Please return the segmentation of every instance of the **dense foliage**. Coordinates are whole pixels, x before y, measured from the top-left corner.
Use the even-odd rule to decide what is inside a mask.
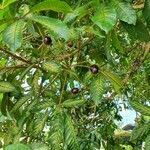
[[[144,142],[145,150],[150,150],[150,108],[149,104],[150,88],[150,57],[149,53],[150,47],[150,0],[67,0],[3,0],[0,5],[0,146],[7,150],[97,150],[95,149],[118,150],[124,149],[131,150],[140,150]],[[133,109],[139,113],[136,119],[136,127],[132,132],[120,131],[116,133],[118,129],[116,122],[122,119],[119,114],[120,102],[124,105],[125,109]]]

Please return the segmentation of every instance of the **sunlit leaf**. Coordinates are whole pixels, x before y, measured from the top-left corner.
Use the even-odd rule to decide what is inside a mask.
[[[61,104],[65,107],[71,107],[82,106],[85,102],[85,100],[78,100],[70,99],[65,101]]]
[[[3,39],[5,43],[9,46],[12,51],[14,51],[21,47],[23,39],[23,29],[25,25],[25,22],[21,20],[19,21],[17,21],[6,28],[6,30],[4,30],[3,35]]]
[[[32,150],[29,146],[19,143],[15,144],[12,144],[5,147],[5,150]]]
[[[3,9],[9,5],[17,1],[18,0],[3,0],[2,5],[2,9]]]
[[[2,82],[4,81],[0,82],[0,92],[2,93],[11,92],[15,90],[15,88],[12,84],[8,82]]]
[[[117,17],[121,20],[128,23],[128,24],[132,24],[135,25],[136,23],[136,19],[137,19],[135,10],[132,8],[132,7],[129,3],[121,2],[119,4],[118,2],[115,6],[117,13]]]
[[[34,16],[30,18],[32,20],[41,24],[51,30],[51,32],[52,32],[62,38],[67,39],[72,35],[69,34],[71,34],[69,29],[65,23],[57,19],[52,18],[44,16]]]
[[[54,62],[45,62],[47,63],[43,63],[43,65],[42,65],[44,69],[48,71],[53,73],[57,73],[61,71],[61,69],[60,65]]]
[[[141,113],[143,115],[145,115],[150,116],[150,107],[142,104],[136,101],[130,101],[131,106],[137,111]]]
[[[116,23],[117,19],[116,15],[116,11],[112,8],[108,7],[103,7],[101,8],[100,9],[100,10],[96,12],[92,18],[92,21],[97,25],[103,30],[107,33],[107,32],[111,30]]]
[[[46,0],[37,4],[33,7],[31,8],[31,12],[35,12],[36,10],[36,12],[44,10],[52,10],[58,12],[64,12],[65,13],[73,11],[72,10],[72,9],[66,2],[58,0]]]

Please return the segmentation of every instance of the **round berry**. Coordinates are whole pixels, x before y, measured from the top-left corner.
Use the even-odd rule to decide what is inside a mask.
[[[90,70],[93,74],[97,74],[99,71],[99,67],[96,65],[92,65],[91,67],[90,65]]]
[[[72,94],[76,94],[79,93],[79,89],[78,88],[74,88],[71,90]]]
[[[48,36],[45,36],[43,40],[44,44],[46,45],[50,45],[52,43],[52,39]]]
[[[71,48],[72,46],[73,48],[73,43],[74,42],[70,41],[67,43],[67,46]]]

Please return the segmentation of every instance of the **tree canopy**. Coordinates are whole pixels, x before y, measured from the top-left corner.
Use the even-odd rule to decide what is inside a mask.
[[[98,150],[102,149],[109,150],[136,150],[141,149],[144,144],[145,150],[150,150],[150,98],[150,57],[149,53],[150,49],[150,0],[47,0],[2,0],[0,4],[0,146],[6,150]],[[136,119],[135,128],[131,131],[126,131],[119,129],[116,122],[123,120],[119,113],[120,107],[120,102],[124,105],[124,109],[132,109],[136,111],[138,115]]]

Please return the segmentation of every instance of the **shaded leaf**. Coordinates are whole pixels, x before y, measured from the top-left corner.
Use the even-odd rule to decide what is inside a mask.
[[[68,100],[67,100],[62,103],[63,107],[74,107],[83,105],[85,102],[85,100],[78,100],[70,99]]]
[[[0,82],[0,92],[2,93],[11,92],[15,90],[15,88],[12,84],[8,82],[2,82],[4,81]]]
[[[96,105],[100,103],[103,95],[104,93],[104,80],[102,76],[99,75],[94,78],[93,79],[91,84],[90,87],[91,96]]]
[[[22,20],[18,20],[20,21],[17,21],[6,28],[6,30],[4,30],[3,35],[3,39],[5,43],[9,46],[12,51],[14,51],[21,47],[23,39],[23,29],[25,25],[25,21],[24,23]]]
[[[70,35],[71,34],[69,29],[65,23],[57,19],[51,18],[44,16],[34,16],[30,18],[32,20],[41,24],[45,26],[49,29],[52,31],[50,32],[52,32],[60,37],[65,39],[69,39]]]
[[[143,14],[145,18],[149,23],[150,21],[150,0],[145,0],[145,6],[144,4]]]
[[[130,38],[135,41],[136,40],[144,41],[148,42],[150,40],[150,36],[149,32],[147,28],[142,21],[138,20],[136,24],[137,25],[128,25],[127,23],[123,23],[123,26],[128,33]]]
[[[130,101],[131,106],[137,111],[141,113],[143,115],[145,115],[150,116],[150,107],[148,106],[146,106],[136,101]]]
[[[150,130],[150,123],[145,123],[143,126],[143,124],[136,127],[134,129],[131,136],[131,140],[133,141],[142,139],[144,135],[148,135],[147,134]]]
[[[65,114],[64,119],[65,119],[64,126],[64,137],[65,143],[64,148],[70,149],[73,150],[79,150],[79,144],[78,146],[77,136],[76,136],[77,134],[75,128],[73,124],[73,121],[69,115]]]
[[[137,19],[135,10],[134,10],[130,4],[129,3],[121,2],[119,4],[118,2],[115,6],[117,14],[117,17],[121,20],[128,23],[128,24],[132,24],[135,25],[136,23],[136,19]]]
[[[123,85],[122,81],[119,76],[113,73],[112,71],[108,70],[102,70],[101,73],[111,82],[114,87],[116,91],[116,92],[120,92],[120,89]]]
[[[31,7],[31,12],[35,12],[36,10],[36,12],[44,10],[54,10],[52,11],[67,13],[72,11],[72,9],[66,2],[58,0],[46,0],[37,4],[32,8]]]
[[[92,18],[91,18],[93,22],[97,25],[103,30],[107,33],[107,32],[111,30],[116,23],[117,19],[116,16],[116,12],[113,8],[107,7],[104,7],[100,8],[100,10],[96,12]]]

